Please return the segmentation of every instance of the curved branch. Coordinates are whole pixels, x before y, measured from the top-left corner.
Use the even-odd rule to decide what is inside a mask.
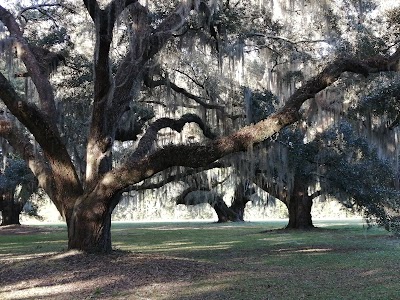
[[[228,163],[224,163],[219,161],[211,164],[205,167],[193,169],[188,169],[181,173],[177,174],[170,175],[157,182],[145,182],[139,185],[132,185],[122,191],[124,192],[135,191],[139,191],[149,189],[156,189],[162,187],[167,184],[171,182],[179,180],[188,176],[189,176],[202,172],[206,170],[210,170],[216,168],[226,168],[230,166],[230,164]]]
[[[25,18],[24,19],[26,23],[28,20],[23,14],[27,11],[32,10],[36,10],[51,20],[56,27],[59,27],[56,21],[53,17],[53,16],[43,9],[43,8],[52,7],[61,7],[66,9],[70,12],[73,12],[73,9],[69,8],[65,5],[60,3],[56,3],[52,4],[37,4],[30,6],[25,7],[20,10],[16,18],[17,19]]]
[[[156,140],[158,132],[162,129],[166,128],[170,128],[178,132],[181,132],[184,126],[188,123],[196,123],[200,128],[205,136],[213,140],[216,136],[207,125],[204,124],[200,117],[194,114],[184,114],[180,119],[176,120],[168,118],[161,118],[152,123],[143,136],[140,140],[136,151],[133,153],[132,158],[133,160],[137,160],[143,157],[148,154],[152,147],[155,140]]]

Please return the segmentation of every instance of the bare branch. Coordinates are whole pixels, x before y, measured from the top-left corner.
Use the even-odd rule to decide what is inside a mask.
[[[220,105],[221,104],[209,103],[202,100],[205,98],[200,97],[189,92],[187,90],[164,78],[159,80],[155,81],[151,78],[149,76],[145,76],[144,78],[144,82],[147,87],[152,88],[159,86],[168,86],[174,91],[183,95],[188,98],[193,100],[200,105],[205,108],[210,109],[217,109],[221,111],[221,112],[225,114],[225,110],[224,106]]]
[[[54,17],[45,10],[42,8],[53,7],[60,7],[65,8],[69,11],[72,12],[72,9],[71,9],[64,5],[60,3],[56,3],[52,4],[38,4],[30,6],[24,8],[20,11],[19,12],[16,18],[17,19],[25,18],[24,19],[26,23],[28,21],[26,17],[22,15],[27,11],[32,10],[36,10],[38,11],[45,16],[49,18],[53,22],[56,27],[58,27],[58,25]]]
[[[261,37],[267,39],[280,40],[293,45],[304,43],[327,43],[331,41],[325,39],[311,40],[304,40],[294,41],[284,37],[280,36],[266,34],[260,33],[250,33],[245,36],[246,37],[248,38],[253,37]]]

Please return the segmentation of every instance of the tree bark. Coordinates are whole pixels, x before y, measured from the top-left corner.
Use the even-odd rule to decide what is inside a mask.
[[[88,253],[110,253],[112,249],[111,244],[111,216],[112,210],[106,202],[91,198],[85,197],[78,199],[71,217],[67,219],[68,233],[68,249],[74,249],[81,250]]]

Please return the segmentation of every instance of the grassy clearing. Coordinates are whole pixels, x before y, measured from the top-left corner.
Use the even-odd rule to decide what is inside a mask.
[[[114,223],[112,231],[114,248],[135,254],[128,261],[123,257],[102,258],[104,265],[107,260],[113,268],[128,268],[115,275],[117,282],[126,282],[121,286],[114,284],[112,289],[109,282],[102,284],[99,276],[98,285],[88,291],[90,298],[103,299],[159,299],[172,300],[197,299],[399,299],[400,287],[398,283],[400,279],[400,241],[380,228],[365,229],[361,223],[329,224],[321,224],[319,230],[302,232],[269,230],[283,227],[284,223],[265,222],[261,223],[225,224],[195,223]],[[62,230],[34,235],[0,235],[0,260],[6,262],[11,256],[13,268],[21,267],[21,263],[16,264],[17,259],[37,255],[47,258],[37,261],[51,269],[50,256],[65,251],[66,241],[66,231]],[[100,274],[95,267],[91,274],[86,263],[85,276],[96,278]],[[65,294],[56,296],[52,294],[50,299],[88,299],[86,298],[70,298]],[[130,280],[137,283],[130,285],[129,278],[121,279],[127,271],[135,270],[135,275],[130,274]],[[74,265],[71,261],[63,261],[63,264]],[[60,273],[61,266],[57,266],[53,269]],[[113,271],[108,271],[107,276],[111,276]],[[145,258],[142,265],[137,262]],[[12,297],[5,299],[23,299]],[[86,257],[79,257],[80,262]],[[0,277],[6,275],[0,272]]]

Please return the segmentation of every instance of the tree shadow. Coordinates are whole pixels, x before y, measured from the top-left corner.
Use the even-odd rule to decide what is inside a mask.
[[[0,271],[1,284],[0,289],[0,299],[83,299],[96,298],[101,299],[121,294],[128,290],[133,291],[149,285],[159,284],[163,286],[175,286],[171,283],[193,282],[206,277],[214,273],[221,271],[217,266],[211,263],[200,262],[184,258],[178,258],[155,254],[134,253],[125,251],[115,251],[109,255],[96,255],[86,254],[76,251],[67,251],[58,253],[37,255],[25,260],[19,260],[15,259],[3,260],[3,265]]]

